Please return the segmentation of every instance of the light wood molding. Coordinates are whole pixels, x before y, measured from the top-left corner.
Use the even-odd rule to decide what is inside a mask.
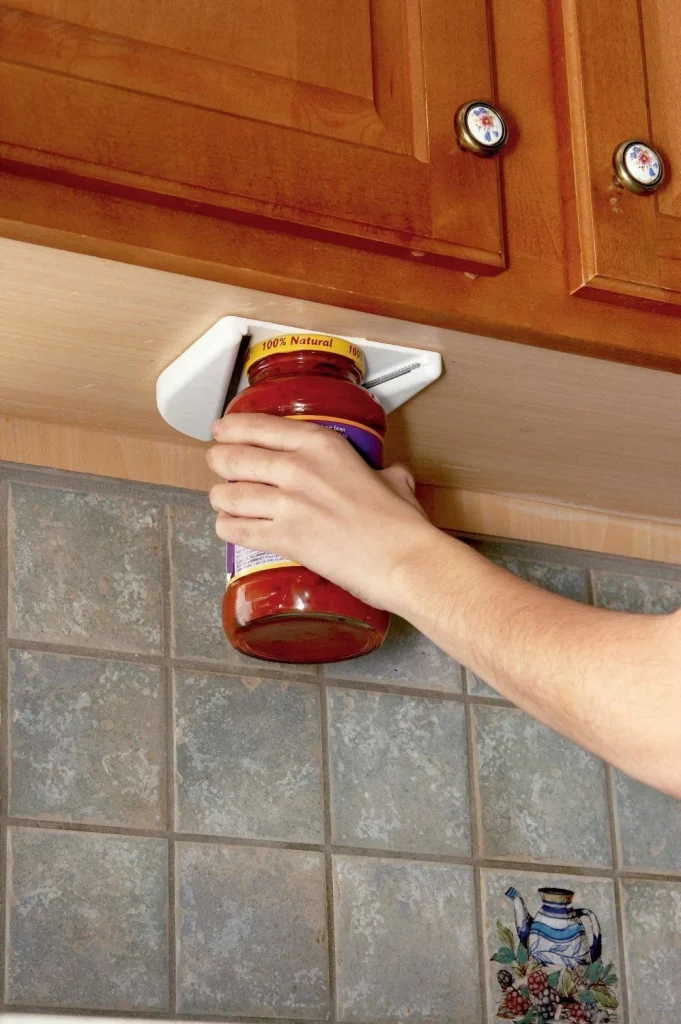
[[[681,522],[642,519],[596,510],[585,509],[504,495],[422,486],[418,492],[421,501],[433,522],[442,529],[547,544],[681,565]]]
[[[175,444],[156,439],[134,437],[121,434],[98,431],[64,424],[50,424],[30,420],[1,417],[0,422],[0,461],[14,462],[28,465],[196,490],[207,490],[215,479],[208,469],[205,459],[205,445]]]
[[[444,359],[444,377],[390,416],[388,459],[408,463],[421,482],[456,491],[511,494],[552,503],[606,509],[628,516],[674,520],[679,514],[679,466],[681,462],[681,375],[600,361],[333,306],[0,239],[3,286],[0,292],[0,412],[10,416],[169,443],[171,452],[184,442],[157,414],[154,391],[157,375],[223,314],[229,313],[441,351]],[[88,471],[99,472],[86,450]]]
[[[420,485],[419,497],[435,524],[444,529],[557,545],[676,564],[681,564],[681,522],[649,520],[504,495]],[[214,479],[205,462],[205,446],[178,444],[151,438],[139,438],[80,427],[4,417],[0,421],[0,461],[12,462],[195,490],[208,490]]]

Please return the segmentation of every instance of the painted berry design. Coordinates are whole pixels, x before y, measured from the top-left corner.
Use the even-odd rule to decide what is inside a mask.
[[[522,1024],[546,1024],[559,1021],[563,1024],[616,1024],[618,1000],[613,987],[617,984],[617,977],[612,964],[604,964],[600,957],[591,963],[574,964],[558,967],[542,963],[529,954],[527,946],[515,938],[511,929],[498,920],[497,931],[501,944],[491,959],[501,965],[495,976],[501,993],[497,1009],[497,1019]]]
[[[523,1017],[531,1007],[530,999],[520,993],[518,989],[512,988],[507,993],[501,1005],[500,1010],[503,1008],[503,1013],[499,1013],[500,1016],[513,1020]]]
[[[508,990],[513,984],[513,976],[508,970],[502,969],[497,972],[497,979],[502,991]]]

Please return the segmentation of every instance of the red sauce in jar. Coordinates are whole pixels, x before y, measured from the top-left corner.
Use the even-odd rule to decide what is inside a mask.
[[[389,613],[371,607],[310,570],[266,552],[253,552],[228,544],[228,583],[222,604],[223,624],[228,640],[238,651],[262,659],[293,663],[323,663],[349,659],[369,652],[382,644],[389,625]],[[284,335],[271,338],[252,346],[247,365],[249,386],[230,403],[226,413],[264,413],[313,421],[343,433],[364,458],[374,468],[381,468],[387,417],[379,402],[359,385],[365,368],[362,351],[350,341],[323,335]]]

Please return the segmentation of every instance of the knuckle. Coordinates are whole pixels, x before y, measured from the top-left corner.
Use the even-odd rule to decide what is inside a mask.
[[[216,484],[211,487],[208,494],[210,505],[215,511],[219,511],[221,507],[221,485]]]
[[[253,529],[251,525],[247,524],[225,512],[220,512],[217,517],[216,522],[216,534],[223,542],[238,544],[244,547],[258,546],[253,543]]]
[[[282,475],[282,482],[285,487],[294,488],[298,486],[304,477],[305,471],[305,465],[304,460],[298,453],[294,453],[287,457],[283,464]]]
[[[317,443],[321,450],[331,452],[336,451],[344,445],[345,439],[343,435],[338,431],[334,429],[321,427]]]

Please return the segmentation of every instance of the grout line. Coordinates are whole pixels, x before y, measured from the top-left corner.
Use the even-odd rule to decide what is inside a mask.
[[[620,1009],[622,1013],[622,1024],[628,1024],[629,1018],[628,978],[626,968],[625,945],[625,933],[623,917],[621,880],[615,877],[614,888],[617,946],[618,944],[618,973],[620,1001]]]
[[[176,851],[175,838],[176,816],[174,710],[175,706],[172,655],[172,627],[169,505],[163,505],[159,517],[161,548],[161,608],[163,657],[163,675],[165,683],[165,733],[166,753],[165,762],[168,875],[167,949],[168,963],[168,1004],[170,1013],[175,1014],[177,1010],[177,953],[176,930],[177,913],[176,896]]]
[[[320,683],[324,682],[328,688],[340,688],[356,690],[367,692],[391,694],[401,696],[422,698],[430,700],[439,700],[445,702],[463,702],[463,693],[401,685],[397,683],[346,679],[341,677],[336,678],[320,675]]]
[[[512,870],[537,873],[564,874],[602,879],[619,877],[626,879],[681,884],[681,870],[675,873],[642,868],[629,868],[618,871],[604,865],[582,865],[556,862],[550,863],[503,857],[481,857],[432,853],[414,850],[374,848],[336,844],[315,844],[272,839],[191,833],[173,832],[172,837],[176,842],[200,844],[326,853],[380,859],[391,859],[473,866],[502,871]],[[168,830],[139,829],[64,821],[50,821],[32,818],[3,816],[0,823],[9,827],[76,832],[89,834],[130,836],[136,838],[168,838]]]
[[[324,852],[325,868],[328,962],[329,966],[329,996],[330,1020],[333,1024],[337,1019],[337,994],[335,936],[335,914],[333,884],[331,797],[328,703],[328,688],[320,667],[318,672],[320,695],[323,801],[325,844]]]
[[[316,674],[295,673],[287,669],[271,669],[267,662],[254,659],[251,664],[238,666],[197,659],[186,659],[174,656],[171,663],[176,670],[198,672],[205,674],[236,679],[251,675],[266,681],[280,682],[284,680],[311,684],[325,682],[328,686],[427,699],[461,703],[465,699],[479,705],[515,707],[511,702],[499,697],[467,695],[462,692],[454,692],[400,685],[396,683],[339,679],[324,677],[320,665]],[[18,638],[9,638],[7,642],[9,649],[57,655],[128,662],[162,668],[170,663],[170,656],[147,654],[107,648],[88,648],[75,645]]]
[[[6,818],[9,811],[9,760],[10,756],[9,653],[7,643],[7,636],[9,629],[9,487],[7,481],[0,480],[0,811],[3,819],[0,825],[0,1007],[5,1003],[9,928],[8,923],[9,903],[7,887],[8,861],[8,838]]]
[[[610,765],[606,763],[605,768],[606,795],[610,838],[613,867],[618,874],[622,868],[622,856],[621,839],[617,814],[617,810],[615,786],[615,769]]]
[[[622,1024],[628,1024],[629,1018],[628,989],[628,981],[626,973],[626,963],[624,951],[624,930],[620,881],[623,863],[621,837],[617,809],[615,782],[615,769],[607,763],[605,767],[606,779],[606,791],[613,863],[615,874],[613,883],[615,910],[615,934],[617,942],[618,958],[618,973],[620,1001],[620,1007],[622,1015]],[[587,574],[591,579],[591,571]]]
[[[464,716],[470,816],[471,849],[474,865],[473,870],[474,892],[474,914],[477,942],[481,1013],[483,1021],[488,1019],[487,957],[485,947],[485,915],[481,872],[479,864],[484,850],[480,796],[477,781],[477,762],[474,735],[473,711],[467,698],[464,703]]]
[[[116,835],[140,838],[167,838],[167,830],[127,827],[111,825],[52,820],[9,815],[2,820],[10,827],[38,829],[42,830],[69,831],[91,834]]]
[[[103,648],[90,648],[57,642],[48,642],[12,637],[8,641],[8,649],[13,650],[19,650],[58,655],[108,660],[125,661],[131,663],[148,665],[158,667],[164,664],[163,655],[146,654],[121,650],[115,650]]]
[[[217,1024],[221,1021],[228,1021],[232,1024],[292,1024],[329,1024],[329,1020],[280,1017],[276,1022],[270,1018],[247,1016],[236,1013],[218,1013],[214,1014],[196,1013],[178,1013],[171,1016],[168,1011],[154,1011],[139,1009],[131,1010],[127,1009],[103,1010],[95,1008],[79,1008],[56,1007],[46,1004],[13,1004],[6,1009],[13,1014],[20,1014],[46,1016],[50,1018],[58,1016],[101,1019],[112,1021],[120,1019],[162,1021],[169,1021],[206,1022],[206,1024]]]

